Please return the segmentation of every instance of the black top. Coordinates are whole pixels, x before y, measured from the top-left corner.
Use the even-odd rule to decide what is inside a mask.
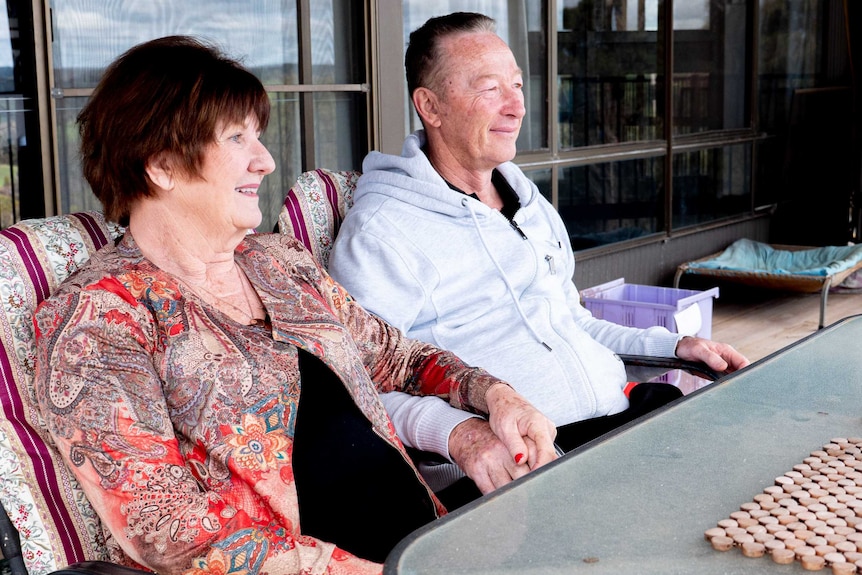
[[[500,211],[507,219],[511,221],[515,214],[521,206],[517,195],[511,186],[496,168],[492,173],[492,184],[494,185],[504,204]],[[446,180],[447,185],[453,190],[473,198],[478,199],[477,194],[468,194]]]
[[[337,376],[318,357],[299,349],[299,362],[301,389],[296,418],[293,457],[293,470],[298,497],[301,533],[329,542],[364,559],[382,562],[397,543],[412,531],[436,518],[435,505],[414,471],[397,450],[375,433],[369,420],[362,414]]]

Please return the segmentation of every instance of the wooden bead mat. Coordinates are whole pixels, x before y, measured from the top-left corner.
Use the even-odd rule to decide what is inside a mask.
[[[834,438],[820,450],[813,451],[805,460],[783,475],[776,478],[775,482],[714,527],[706,530],[705,537],[715,549],[723,552],[737,547],[746,557],[768,557],[779,565],[799,561],[804,569],[813,571],[830,568],[835,575],[862,573],[862,438]]]

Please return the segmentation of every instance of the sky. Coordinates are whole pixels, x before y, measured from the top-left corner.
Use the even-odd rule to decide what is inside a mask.
[[[13,65],[10,32],[7,11],[5,10],[0,10],[0,67],[12,67]]]
[[[293,62],[297,60],[295,3],[278,0],[258,0],[244,4],[239,11],[236,0],[54,0],[53,19],[55,46],[54,59],[58,66],[70,68],[103,68],[125,50],[145,40],[172,34],[190,34],[200,36],[217,44],[231,56],[242,59],[246,65],[253,67]],[[332,51],[325,48],[333,42],[331,2],[312,2],[312,38],[318,45],[312,57],[324,60],[332,58]]]

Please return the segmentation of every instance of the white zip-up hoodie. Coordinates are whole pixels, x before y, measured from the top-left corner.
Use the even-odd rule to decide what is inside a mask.
[[[330,257],[330,272],[364,307],[413,337],[452,351],[468,363],[480,367],[505,380],[559,426],[584,419],[616,413],[627,408],[625,368],[616,353],[673,357],[679,336],[662,327],[645,329],[629,328],[594,318],[580,303],[579,294],[572,280],[575,262],[568,235],[559,214],[515,164],[507,162],[497,168],[519,197],[521,206],[511,222],[498,211],[449,187],[423,153],[424,134],[421,130],[407,137],[400,156],[372,152],[365,158],[353,201],[339,232]],[[384,398],[397,430],[407,444],[444,454],[452,422],[439,414],[418,415],[423,398]]]

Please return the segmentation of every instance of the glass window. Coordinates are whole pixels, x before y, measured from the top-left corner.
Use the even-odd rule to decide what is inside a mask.
[[[553,174],[551,169],[542,169],[538,170],[525,171],[525,175],[538,186],[537,187],[540,192],[548,201],[552,201],[552,182]]]
[[[405,51],[409,40],[409,34],[432,17],[458,11],[482,13],[496,20],[498,35],[507,42],[523,72],[526,113],[517,143],[518,152],[548,149],[547,120],[547,39],[546,28],[547,0],[536,1],[520,0],[442,0],[430,3],[425,0],[403,0],[403,29]],[[421,123],[408,100],[407,121],[408,133],[421,128]]]
[[[817,0],[796,0],[792,1],[760,0],[758,66],[759,118],[762,129],[773,133],[786,127],[794,90],[816,87],[824,79],[822,69],[823,23],[826,19],[824,3]]]
[[[88,210],[101,210],[101,204],[91,192],[89,187],[83,177],[79,157],[79,140],[76,121],[76,117],[87,101],[86,97],[64,97],[56,100],[56,113],[57,125],[61,130],[58,136],[57,143],[59,168],[59,179],[58,184],[60,204],[63,208],[63,213],[70,213]]]
[[[300,102],[299,94],[281,92],[269,94],[272,107],[269,124],[261,139],[273,156],[277,166],[275,171],[264,179],[259,194],[259,205],[264,216],[260,231],[272,231],[275,227],[284,196],[295,181],[300,172],[302,144]]]
[[[751,170],[751,144],[713,148],[676,154],[673,159],[673,228],[675,229],[749,212],[751,208],[750,180]]]
[[[365,122],[356,121],[363,119],[362,109],[365,104],[364,95],[339,92],[315,94],[314,100],[315,124],[318,128],[315,139],[317,164],[335,170],[346,170],[359,168],[363,159],[366,136]]]
[[[22,165],[21,160],[29,151],[27,137],[26,116],[34,113],[29,100],[9,89],[8,93],[0,93],[0,228],[4,228],[16,222],[21,214],[22,178],[37,178],[40,173],[27,170],[23,173],[21,167],[30,168]],[[38,194],[38,187],[25,191]]]
[[[559,181],[559,211],[566,225],[575,250],[588,248],[647,235],[663,229],[663,157],[650,158],[603,163],[561,169]]]
[[[297,65],[298,42],[296,19],[296,2],[286,1],[253,3],[253,9],[238,10],[233,0],[185,0],[181,2],[140,2],[129,0],[106,2],[99,0],[52,0],[54,86],[61,88],[82,88],[95,86],[106,66],[128,48],[147,40],[173,34],[191,34],[213,41],[231,55],[244,57],[244,64],[255,71],[264,82],[278,84],[297,83]]]
[[[295,1],[286,0],[254,3],[242,11],[230,0],[188,0],[181,2],[144,3],[127,0],[106,3],[93,0],[52,0],[54,84],[60,211],[68,212],[101,207],[82,178],[78,158],[78,138],[75,120],[89,92],[97,83],[105,67],[125,50],[148,39],[174,34],[191,34],[212,42],[241,61],[269,88],[273,111],[268,130],[262,137],[276,161],[276,172],[265,179],[259,204],[263,213],[262,231],[273,229],[286,192],[302,171],[319,167],[334,169],[357,169],[367,149],[366,123],[367,103],[364,34],[364,4],[347,0],[311,1],[310,6],[310,38],[300,38]],[[310,56],[310,68],[305,69],[299,59],[301,42]],[[291,88],[302,83],[310,86],[311,95]],[[338,85],[333,92],[326,85]]]
[[[744,0],[697,0],[674,3],[674,72],[673,76],[674,104],[674,135],[712,130],[743,128],[747,126],[746,81],[746,49],[747,9]]]
[[[658,99],[664,66],[659,57],[658,16],[662,3],[657,0],[611,0],[600,2],[585,0],[565,0],[558,4],[558,37],[559,145],[563,149],[595,145],[660,139],[663,132],[662,113]]]
[[[44,211],[44,195],[42,181],[42,155],[40,149],[40,135],[38,109],[36,95],[35,59],[31,7],[28,3],[12,1],[0,3],[0,228],[4,228],[23,218],[40,216]]]
[[[812,92],[806,97],[806,92],[823,82],[822,57],[823,32],[821,23],[825,20],[824,3],[814,0],[798,0],[791,2],[768,0],[761,0],[759,21],[758,84],[759,123],[763,132],[771,137],[759,145],[756,194],[757,205],[766,205],[777,202],[789,195],[787,180],[776,176],[786,174],[790,167],[789,162],[799,162],[804,156],[793,156],[794,151],[802,152],[801,148],[791,149],[791,123],[800,121],[807,100],[812,100],[824,95]],[[822,150],[828,145],[833,145],[835,139],[828,138],[817,141],[815,146]],[[836,113],[834,120],[842,122],[841,113]],[[834,102],[828,102],[825,109],[834,108]]]
[[[365,75],[363,35],[364,10],[362,2],[352,2],[348,0],[322,1],[316,0],[310,3],[311,15],[311,55],[313,71],[312,76],[314,84],[352,84],[365,82]]]

